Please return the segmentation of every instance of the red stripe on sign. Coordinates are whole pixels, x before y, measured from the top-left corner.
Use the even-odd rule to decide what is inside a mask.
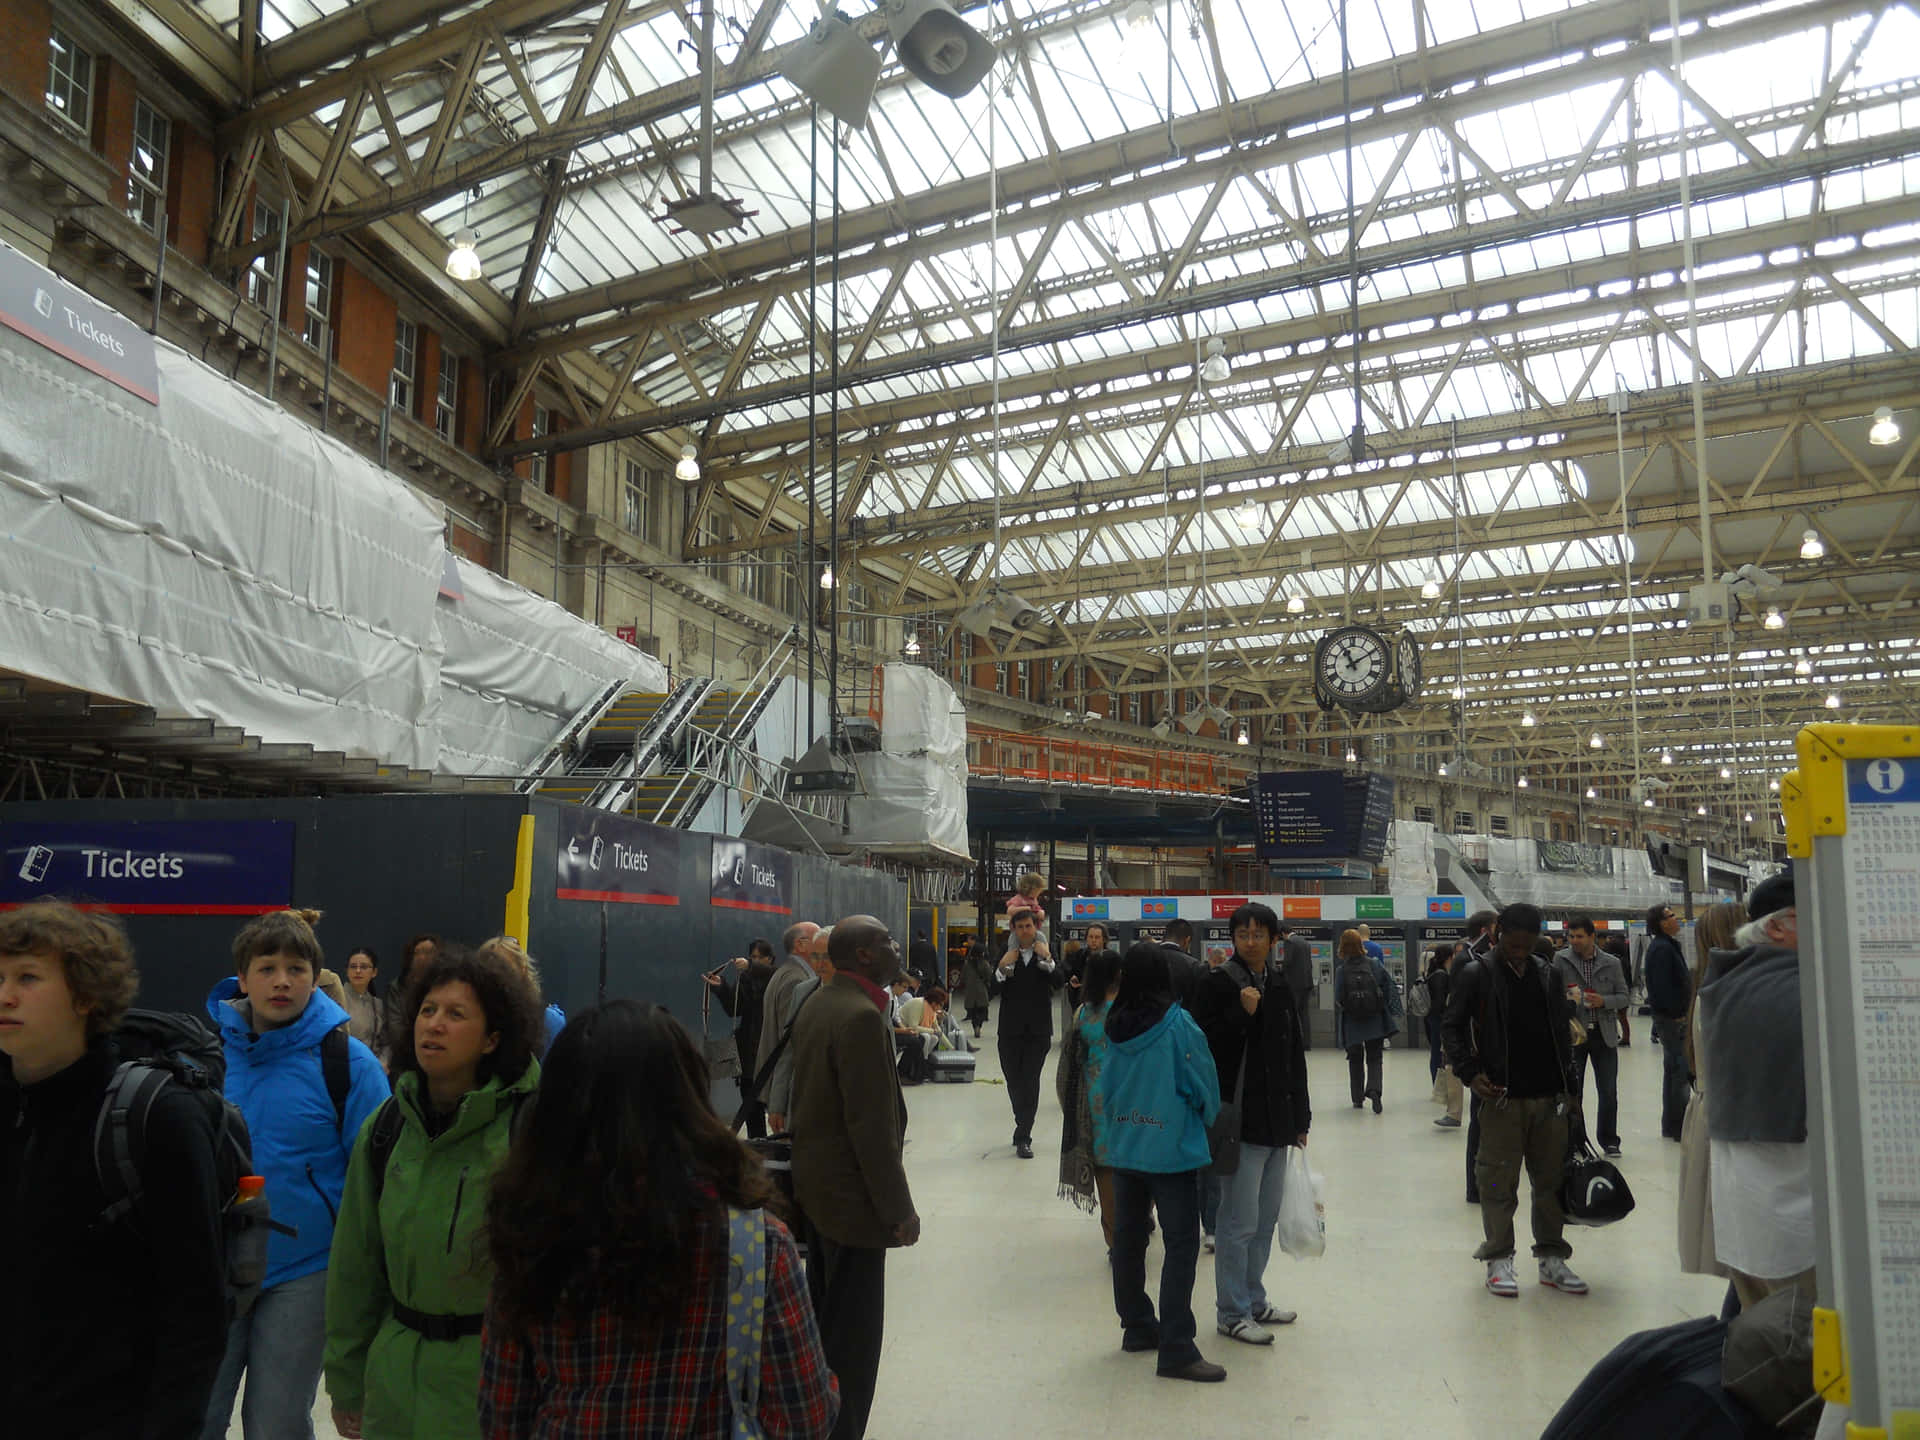
[[[716,907],[784,915],[791,914],[791,907],[766,903],[715,897],[710,903]]]
[[[287,908],[286,904],[229,904],[225,905],[137,903],[77,903],[74,908],[87,912],[101,912],[129,915],[167,915],[252,916],[276,912]],[[0,902],[0,910],[14,910],[32,902]]]
[[[578,889],[556,888],[556,897],[564,900],[670,906],[679,904],[677,896],[658,893],[646,894]]]
[[[48,334],[28,325],[16,317],[0,313],[0,322],[105,380],[154,405],[158,405],[159,397],[136,384],[127,377],[113,372],[84,352],[65,345]],[[267,913],[264,911],[236,911],[235,913]],[[203,913],[220,913],[210,910]]]

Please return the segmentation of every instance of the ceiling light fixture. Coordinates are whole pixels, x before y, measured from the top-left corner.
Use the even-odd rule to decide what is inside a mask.
[[[1733,770],[1728,766],[1722,765],[1719,770],[1719,775],[1722,780],[1731,780],[1733,777]]]
[[[698,481],[702,474],[696,447],[690,443],[682,447],[675,469],[676,478],[682,482],[691,483]]]
[[[1536,726],[1537,722],[1536,718],[1532,712],[1529,710],[1523,713],[1520,723],[1523,728],[1532,728]]]
[[[1530,783],[1528,777],[1523,774],[1518,777],[1517,784],[1519,788],[1528,788]]]
[[[809,28],[806,45],[796,46],[780,72],[803,93],[841,123],[855,129],[864,129],[883,63],[880,53],[859,34],[848,20],[831,9],[820,15]]]
[[[1234,512],[1234,518],[1239,527],[1246,530],[1256,530],[1264,523],[1264,513],[1261,506],[1250,500],[1239,505]]]
[[[1795,661],[1794,672],[1796,676],[1804,677],[1811,676],[1813,667],[1810,660],[1804,656]]]
[[[1586,798],[1589,800],[1594,800],[1598,798],[1598,794],[1596,788],[1590,785],[1586,791]]]
[[[482,278],[484,273],[483,267],[477,252],[477,238],[474,231],[463,227],[456,234],[454,243],[445,263],[445,271],[453,279],[464,282],[471,282]]]
[[[1647,797],[1643,802],[1643,808],[1655,808],[1655,803],[1652,797]]]
[[[1605,742],[1604,736],[1600,732],[1596,731],[1590,736],[1588,744],[1591,749],[1598,750],[1604,748]]]
[[[1439,598],[1441,591],[1441,582],[1437,576],[1429,574],[1423,582],[1421,589],[1422,598],[1430,600]]]
[[[1769,779],[1769,791],[1776,793],[1780,790],[1780,783],[1777,778]]]
[[[1744,822],[1748,824],[1754,823],[1755,817],[1751,811],[1744,812]]]
[[[1440,778],[1447,778],[1449,772],[1447,765],[1443,762],[1438,766],[1437,773]]]
[[[1705,817],[1708,813],[1707,807],[1703,804],[1696,806],[1696,814]]]
[[[1217,336],[1208,339],[1206,343],[1206,358],[1200,372],[1202,379],[1211,384],[1223,383],[1230,378],[1230,367],[1224,355],[1225,345],[1222,339]]]
[[[916,656],[921,653],[921,645],[917,633],[909,631],[904,647],[904,653],[909,656]]]
[[[1800,557],[1804,560],[1819,560],[1825,556],[1825,545],[1816,529],[1810,528],[1804,530],[1800,550]]]
[[[1235,742],[1238,746],[1244,747],[1250,745],[1250,735],[1248,726],[1243,723],[1237,730]]]
[[[1764,629],[1776,631],[1784,628],[1786,623],[1784,616],[1778,606],[1768,606],[1763,619]]]
[[[820,573],[819,582],[820,588],[829,590],[834,588],[836,582],[833,567],[829,565],[823,567]]]
[[[1660,759],[1662,765],[1672,765],[1674,762],[1672,751],[1663,749]]]
[[[1826,708],[1833,710],[1841,709],[1841,699],[1837,692],[1827,694],[1824,703]]]
[[[1349,764],[1354,764],[1358,763],[1358,756],[1356,750],[1350,745],[1345,754],[1345,761]]]
[[[1882,406],[1876,409],[1868,437],[1871,444],[1877,446],[1890,446],[1898,443],[1902,433],[1890,407]]]
[[[1288,596],[1286,607],[1289,614],[1301,614],[1307,609],[1307,598],[1302,594],[1295,592]]]

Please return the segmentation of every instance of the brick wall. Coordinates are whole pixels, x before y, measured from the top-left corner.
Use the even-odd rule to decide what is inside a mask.
[[[349,263],[336,264],[336,287],[338,291],[338,364],[342,370],[382,397],[387,393],[394,359],[395,327],[399,311],[395,301]]]
[[[30,108],[39,109],[44,103],[48,58],[48,40],[51,23],[51,9],[46,0],[0,0],[0,35],[5,35],[5,44],[0,46],[0,89]]]
[[[204,264],[208,258],[210,233],[215,220],[214,210],[217,181],[217,163],[211,140],[177,123],[173,127],[168,191],[169,243],[194,262]]]
[[[124,175],[130,166],[136,89],[134,77],[121,65],[104,57],[95,57],[95,149],[116,173]]]

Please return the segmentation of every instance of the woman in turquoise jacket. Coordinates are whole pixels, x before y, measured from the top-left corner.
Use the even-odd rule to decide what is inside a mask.
[[[1097,1082],[1104,1156],[1114,1168],[1115,1236],[1112,1263],[1113,1289],[1126,1352],[1156,1350],[1160,1376],[1196,1381],[1222,1381],[1226,1369],[1201,1357],[1191,1299],[1200,1248],[1198,1174],[1211,1163],[1207,1131],[1221,1107],[1218,1079],[1208,1042],[1195,1022],[1175,1000],[1167,953],[1155,944],[1134,944],[1123,959],[1119,989],[1106,1018],[1108,1049]],[[1150,1209],[1158,1212],[1165,1250],[1157,1321],[1144,1284]]]
[[[394,1035],[395,1094],[359,1134],[335,1231],[327,1288],[325,1374],[335,1426],[349,1440],[479,1440],[480,1336],[492,1270],[482,1232],[493,1174],[509,1150],[515,1124],[530,1120],[544,1034],[540,995],[521,969],[503,954],[478,954],[445,945],[410,994],[411,1012]]]

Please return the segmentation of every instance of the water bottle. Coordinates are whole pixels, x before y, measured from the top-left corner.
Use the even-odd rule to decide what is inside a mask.
[[[224,1218],[228,1284],[236,1317],[247,1314],[258,1295],[267,1270],[271,1212],[263,1176],[247,1175],[238,1178],[235,1196],[228,1206]]]

